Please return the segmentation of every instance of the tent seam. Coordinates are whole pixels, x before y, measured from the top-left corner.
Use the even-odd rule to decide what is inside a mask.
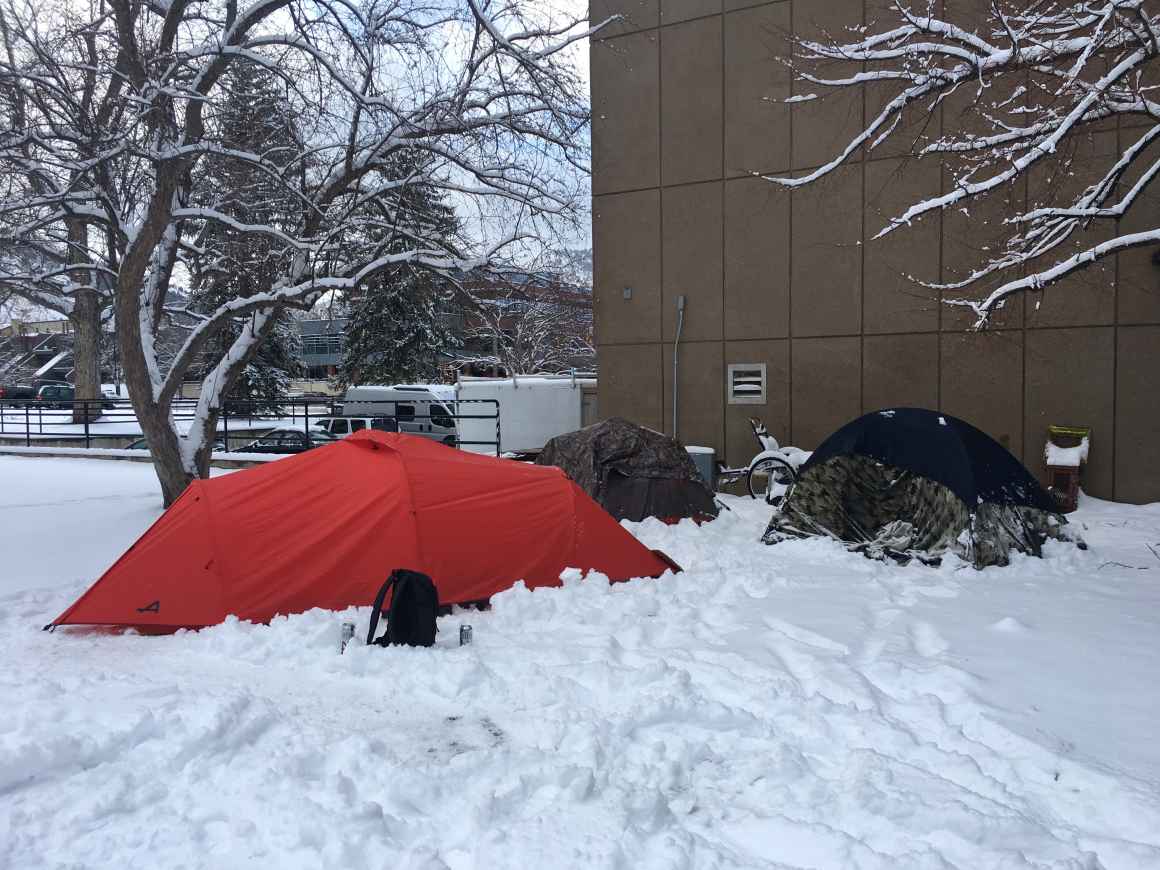
[[[567,480],[568,490],[571,502],[572,528],[572,551],[569,558],[570,561],[577,561],[576,557],[579,550],[579,514],[576,501],[576,494],[579,489],[574,482]]]
[[[222,573],[222,550],[219,548],[213,516],[206,487],[200,485],[202,480],[197,480],[190,484],[190,488],[197,485],[206,520],[211,550],[213,554],[212,561],[214,575],[218,583],[218,598],[224,618],[229,615],[225,594],[226,582]]]
[[[415,543],[415,552],[421,566],[426,564],[423,542],[417,517],[418,513],[415,504],[412,484],[409,475],[408,467],[401,452],[388,445],[383,445],[389,449],[399,465],[402,480],[406,489],[407,498]],[[394,566],[398,568],[407,566]]]

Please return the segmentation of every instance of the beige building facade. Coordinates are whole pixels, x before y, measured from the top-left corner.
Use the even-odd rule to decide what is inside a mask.
[[[592,43],[594,295],[601,417],[620,415],[671,433],[675,386],[678,434],[686,443],[712,446],[731,464],[745,463],[756,451],[747,420],[759,415],[782,442],[810,449],[841,424],[869,410],[906,405],[937,408],[968,420],[991,434],[1042,478],[1046,428],[1053,424],[1092,427],[1092,449],[1084,486],[1093,495],[1133,502],[1160,500],[1160,271],[1151,249],[1135,249],[1041,293],[1015,298],[986,332],[970,332],[971,319],[910,279],[949,281],[965,276],[999,237],[1003,214],[1078,180],[1031,175],[994,202],[974,204],[968,212],[943,213],[881,240],[871,240],[889,217],[945,186],[948,172],[936,163],[905,158],[909,139],[899,138],[811,186],[788,192],[753,173],[798,173],[826,162],[858,131],[883,94],[848,91],[817,102],[783,103],[798,87],[776,57],[788,54],[788,34],[810,35],[874,20],[879,0],[592,0],[592,19],[614,12],[626,16]],[[1085,155],[1096,159],[1141,136],[1142,128],[1112,124],[1077,143],[1077,166]],[[907,122],[925,136],[957,121],[949,105]],[[1160,213],[1160,195],[1155,193],[1124,224]],[[674,379],[673,358],[680,296],[686,299]]]

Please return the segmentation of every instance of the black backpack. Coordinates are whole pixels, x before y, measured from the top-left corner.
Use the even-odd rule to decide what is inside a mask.
[[[437,612],[439,607],[437,590],[431,578],[424,574],[406,569],[395,569],[379,591],[374,602],[366,644],[389,645],[433,646],[435,641]],[[376,639],[375,635],[384,601],[388,592],[393,587],[394,591],[387,615],[387,628],[382,637]]]

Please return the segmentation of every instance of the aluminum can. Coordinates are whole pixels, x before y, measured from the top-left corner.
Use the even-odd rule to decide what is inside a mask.
[[[351,622],[343,622],[341,626],[341,631],[340,654],[344,653],[346,645],[353,639],[355,632],[355,623]]]
[[[459,632],[459,642],[460,646],[469,645],[472,641],[472,625],[461,625]]]

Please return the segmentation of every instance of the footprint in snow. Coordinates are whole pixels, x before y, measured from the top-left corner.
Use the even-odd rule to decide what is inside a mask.
[[[888,645],[889,639],[884,633],[897,619],[904,611],[898,608],[886,608],[876,611],[871,611],[867,626],[870,631],[869,636],[858,655],[857,660],[859,664],[864,666],[876,662]]]
[[[468,752],[493,749],[505,742],[506,736],[504,731],[487,716],[478,719],[455,716],[446,716],[443,739],[427,748],[427,754],[431,756],[449,758]]]
[[[1013,616],[1007,616],[993,623],[989,626],[992,630],[1002,632],[1015,634],[1027,631],[1028,627]]]
[[[772,617],[765,617],[763,621],[767,628],[798,643],[823,651],[844,655],[848,655],[850,651],[847,646],[822,635],[791,623]]]
[[[917,622],[912,626],[910,631],[912,644],[915,651],[920,655],[928,658],[940,655],[949,648],[949,644],[933,626],[924,622]]]

